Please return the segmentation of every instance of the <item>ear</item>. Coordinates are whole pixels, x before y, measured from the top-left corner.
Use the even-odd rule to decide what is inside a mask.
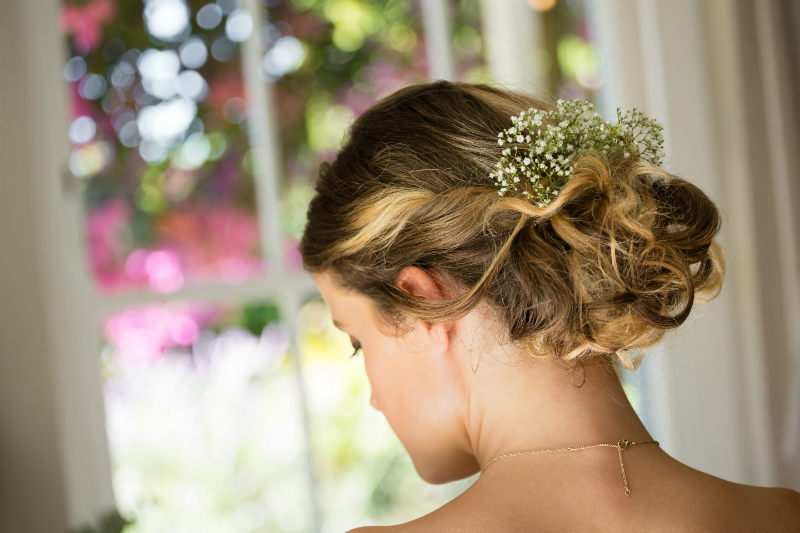
[[[446,299],[447,295],[434,276],[427,271],[415,266],[410,266],[402,269],[398,275],[397,286],[401,289],[419,298],[430,300],[439,300]],[[450,338],[454,328],[454,323],[441,323],[433,324],[423,321],[422,324],[439,347],[445,351],[449,348]]]
[[[439,300],[445,297],[443,292],[436,280],[431,274],[420,268],[415,266],[409,266],[402,269],[398,275],[397,282],[397,286],[401,289],[419,298],[430,300]]]

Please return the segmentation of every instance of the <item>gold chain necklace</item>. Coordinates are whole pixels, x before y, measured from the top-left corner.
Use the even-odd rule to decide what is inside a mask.
[[[553,449],[545,449],[516,452],[507,453],[493,458],[481,468],[480,475],[482,475],[490,465],[499,460],[516,456],[530,455],[540,453],[550,453],[579,450],[597,447],[613,447],[617,448],[622,475],[625,494],[630,495],[631,491],[628,486],[622,456],[622,451],[633,445],[642,444],[659,444],[656,440],[641,441],[630,441],[623,438],[615,444],[611,443],[598,443],[579,446]]]

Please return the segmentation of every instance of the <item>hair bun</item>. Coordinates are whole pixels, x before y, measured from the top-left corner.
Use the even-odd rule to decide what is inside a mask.
[[[608,161],[596,155],[585,155],[576,163],[574,175],[542,220],[534,221],[527,238],[520,236],[519,247],[531,246],[537,257],[511,257],[509,265],[537,285],[546,281],[554,287],[550,272],[560,269],[567,281],[561,285],[565,293],[552,296],[545,329],[540,327],[540,338],[531,344],[534,352],[559,354],[564,360],[596,354],[617,354],[626,368],[637,368],[641,356],[632,362],[627,351],[648,347],[660,340],[665,332],[682,324],[688,316],[695,300],[711,299],[720,291],[724,268],[721,250],[714,239],[721,225],[717,207],[699,188],[682,179],[641,161],[618,160]],[[534,333],[530,326],[518,320],[511,336],[524,338]]]

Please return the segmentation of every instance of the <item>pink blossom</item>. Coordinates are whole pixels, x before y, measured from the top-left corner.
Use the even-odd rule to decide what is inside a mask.
[[[130,208],[122,199],[116,199],[108,202],[99,208],[91,210],[86,221],[87,228],[89,261],[99,285],[104,288],[110,288],[116,286],[120,281],[118,267],[120,260],[124,253],[120,235],[128,226],[130,214]]]
[[[61,8],[60,17],[60,25],[63,32],[74,36],[73,43],[74,48],[81,53],[87,53],[98,48],[103,39],[103,32],[102,27],[113,20],[117,12],[117,6],[112,0],[91,0],[84,5],[70,4],[65,3]]]
[[[302,258],[298,248],[299,241],[291,237],[284,240],[284,255],[286,267],[290,270],[302,270]]]
[[[70,102],[72,114],[73,117],[84,116],[88,116],[97,122],[97,117],[94,109],[88,101],[79,95],[78,88],[79,82],[70,83]]]
[[[144,263],[144,267],[150,287],[156,292],[165,293],[175,292],[183,286],[184,278],[179,259],[178,254],[171,250],[158,250],[149,253],[146,258]]]
[[[168,348],[175,346],[189,347],[197,340],[201,327],[215,317],[215,313],[209,313],[199,308],[171,306],[154,304],[143,307],[125,310],[112,316],[107,320],[104,330],[106,339],[115,348],[115,357],[120,364],[131,364],[152,362],[162,356]]]
[[[263,272],[264,266],[260,251],[257,214],[249,210],[228,206],[166,212],[158,217],[155,224],[155,240],[147,246],[130,250],[126,238],[130,223],[131,209],[123,200],[117,199],[91,211],[87,220],[89,260],[98,284],[103,290],[112,290],[134,285],[146,284],[155,292],[168,293],[178,291],[188,279],[221,279],[229,283],[238,284]],[[296,256],[292,261],[297,264]]]

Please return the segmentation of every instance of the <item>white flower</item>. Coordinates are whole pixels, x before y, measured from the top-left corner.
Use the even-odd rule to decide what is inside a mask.
[[[496,163],[496,170],[489,175],[502,187],[501,194],[511,189],[518,190],[517,184],[522,176],[526,176],[533,185],[533,194],[528,191],[519,191],[528,199],[539,199],[539,205],[549,205],[549,197],[558,196],[558,187],[543,186],[540,180],[542,176],[557,177],[560,184],[568,180],[572,170],[569,161],[583,150],[606,151],[620,147],[625,157],[640,157],[659,166],[664,157],[662,126],[638,110],[617,112],[617,124],[606,124],[589,102],[576,100],[566,101],[559,99],[557,110],[547,111],[533,108],[511,117],[512,126],[498,134],[498,145],[503,146],[508,143],[527,143],[528,147],[524,152],[515,147],[502,149],[502,159]],[[542,129],[545,120],[548,124]]]

